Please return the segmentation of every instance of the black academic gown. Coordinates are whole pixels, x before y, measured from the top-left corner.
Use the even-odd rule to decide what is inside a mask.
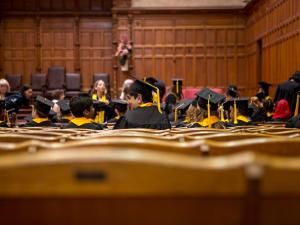
[[[177,96],[175,94],[171,92],[171,93],[166,96],[165,101],[165,112],[168,114],[172,113],[172,110],[175,105],[176,105],[177,101]]]
[[[47,119],[41,118],[38,118],[34,119],[31,121],[23,125],[22,127],[56,127],[56,125],[49,120]],[[41,120],[39,122],[39,119],[43,119]]]
[[[286,122],[285,127],[288,128],[300,128],[300,113],[298,116],[294,117],[293,117],[289,120]]]
[[[98,130],[102,130],[103,128],[104,127],[100,124],[96,124],[98,123],[93,122],[93,120],[82,117],[83,118],[75,118],[68,123],[64,128],[76,128],[87,129]]]
[[[0,121],[0,127],[8,127],[7,123],[3,122],[5,121]]]
[[[158,111],[157,106],[151,105],[153,106],[141,107],[137,107],[136,109],[129,111],[117,121],[114,127],[114,129],[120,129],[137,128],[158,129],[158,130],[169,129],[171,128],[170,122],[168,120],[166,115],[163,111],[162,114]]]
[[[289,103],[291,110],[291,112],[294,112],[296,104],[297,94],[298,91],[300,91],[300,83],[293,81],[292,81],[289,80],[285,82],[278,85],[275,96],[274,101],[276,104],[279,100],[284,99],[286,99]]]

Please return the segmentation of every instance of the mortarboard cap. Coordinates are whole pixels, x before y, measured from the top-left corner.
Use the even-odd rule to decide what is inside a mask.
[[[198,103],[200,107],[207,110],[207,107],[208,101],[209,99],[211,109],[212,111],[216,111],[218,107],[218,103],[222,102],[225,98],[225,96],[217,93],[208,88],[205,88],[200,91],[196,93],[196,94],[198,98]]]
[[[187,110],[189,106],[193,103],[194,100],[192,99],[185,99],[181,101],[174,107],[178,110]]]
[[[227,89],[227,95],[228,95],[234,98],[238,97],[238,88],[234,85],[229,85]]]
[[[224,110],[228,110],[228,111],[230,110],[230,106],[234,107],[234,102],[236,102],[236,106],[240,113],[240,114],[244,115],[248,115],[249,107],[249,98],[245,97],[243,98],[242,98],[226,101],[228,102],[224,103]]]
[[[128,105],[127,101],[119,99],[115,99],[111,101],[111,103],[113,107],[119,109],[117,110],[121,112],[125,112],[127,111],[127,107]]]
[[[69,102],[68,100],[61,100],[57,102],[57,104],[60,108],[61,113],[64,115],[70,114],[71,113],[70,109]]]
[[[160,98],[161,100],[164,95],[166,91],[166,89],[165,85],[162,81],[157,79],[153,77],[147,77],[145,80],[145,82],[149,83],[158,88],[160,92]]]
[[[179,86],[180,88],[183,84],[183,80],[178,78],[176,78],[172,80],[173,86],[177,87],[176,88],[176,94],[179,94]]]
[[[51,108],[52,106],[53,108],[54,103],[51,101],[41,96],[37,96],[36,98],[35,105],[36,110],[37,110],[45,114],[49,114],[49,112]]]
[[[262,88],[262,89],[265,94],[265,96],[268,96],[269,94],[269,87],[273,85],[272,84],[262,81],[260,82],[258,82],[259,87]]]
[[[148,99],[146,100],[152,99],[152,91],[155,91],[155,88],[154,88],[148,84],[140,80],[136,79],[132,85],[131,85],[129,89],[129,93],[134,93],[141,94],[144,98]]]
[[[183,84],[183,80],[178,78],[174,78],[176,79],[172,79],[172,82],[175,87],[177,85],[182,86]]]
[[[300,82],[300,71],[295,71],[295,73],[293,75],[294,80],[298,82]]]

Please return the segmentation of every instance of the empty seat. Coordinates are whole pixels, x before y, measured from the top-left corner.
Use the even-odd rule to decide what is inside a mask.
[[[16,91],[20,89],[22,82],[22,78],[21,74],[7,74],[6,76],[6,80],[9,82],[11,91]]]
[[[48,91],[46,91],[51,93],[54,90],[61,89],[65,89],[65,68],[63,67],[50,67],[48,68],[47,81],[47,87]]]
[[[46,74],[42,73],[34,73],[32,74],[31,75],[31,85],[33,90],[33,94],[34,96],[41,95],[43,92],[46,86]]]
[[[76,96],[80,94],[82,85],[81,82],[81,75],[78,73],[66,73],[66,93],[65,93],[67,98],[72,98],[70,97]]]

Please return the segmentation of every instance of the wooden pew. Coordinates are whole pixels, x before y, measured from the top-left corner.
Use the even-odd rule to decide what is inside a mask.
[[[227,225],[249,224],[256,218],[247,205],[249,192],[248,187],[249,180],[245,174],[245,166],[252,162],[254,157],[250,153],[207,159],[175,154],[129,149],[108,149],[101,151],[91,150],[87,147],[84,151],[75,149],[68,151],[43,151],[32,155],[24,154],[18,154],[17,156],[7,155],[0,157],[0,201],[1,223],[13,225],[18,224],[37,224],[41,225],[66,224],[70,225],[85,224],[111,224],[136,225],[140,224],[153,225],[160,224],[164,225],[195,224]]]

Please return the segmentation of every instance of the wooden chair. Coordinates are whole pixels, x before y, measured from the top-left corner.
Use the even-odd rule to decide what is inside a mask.
[[[257,158],[259,164],[262,165],[262,172],[263,176],[258,180],[259,190],[259,203],[258,207],[260,210],[260,224],[267,225],[289,225],[300,224],[300,219],[299,215],[300,207],[300,157],[287,157],[261,156]]]
[[[254,157],[250,154],[244,154],[211,159],[196,158],[188,156],[167,153],[118,149],[106,149],[102,151],[95,151],[87,149],[83,151],[74,149],[70,151],[45,151],[34,154],[7,155],[0,157],[0,200],[1,220],[3,224],[38,224],[42,225],[59,224],[75,225],[80,224],[131,224],[155,224],[174,225],[185,224],[238,225],[248,221],[249,207],[246,208],[248,192],[248,179],[244,172],[245,165],[252,161]]]

